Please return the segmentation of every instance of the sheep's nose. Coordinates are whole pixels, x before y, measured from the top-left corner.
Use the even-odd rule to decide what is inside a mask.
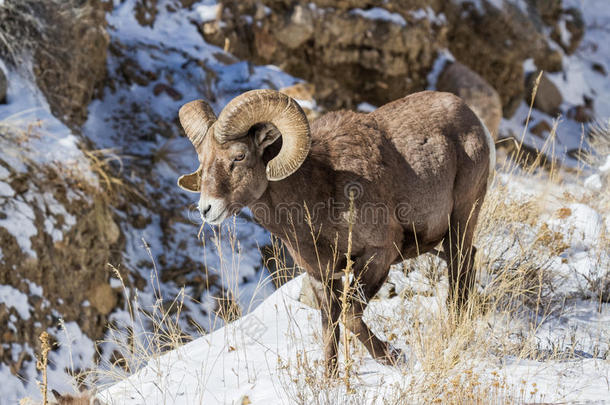
[[[201,212],[201,214],[205,217],[210,210],[211,209],[211,205],[209,204],[205,207],[206,208],[202,207]]]

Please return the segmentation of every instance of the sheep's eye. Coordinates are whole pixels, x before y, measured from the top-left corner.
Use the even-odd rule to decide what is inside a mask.
[[[242,153],[238,154],[238,155],[234,157],[234,161],[240,161],[244,160],[245,156],[245,154],[243,153]]]

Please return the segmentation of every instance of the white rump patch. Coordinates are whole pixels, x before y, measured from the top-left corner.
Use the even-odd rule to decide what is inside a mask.
[[[481,119],[478,117],[484,130],[487,142],[489,149],[490,156],[489,167],[489,172],[488,183],[487,187],[489,187],[493,179],[495,173],[496,159],[496,154],[495,143],[488,129]]]

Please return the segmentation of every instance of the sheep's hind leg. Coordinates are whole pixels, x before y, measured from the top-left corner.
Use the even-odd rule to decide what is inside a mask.
[[[450,220],[450,228],[443,242],[443,247],[448,268],[448,294],[447,298],[450,309],[455,310],[455,315],[461,316],[467,308],[470,293],[474,287],[476,276],[476,272],[473,265],[476,252],[476,248],[472,244],[479,211],[479,206],[475,205],[472,209],[452,213]]]

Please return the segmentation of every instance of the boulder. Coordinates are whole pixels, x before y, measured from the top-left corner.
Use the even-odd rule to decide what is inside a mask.
[[[479,75],[463,64],[458,62],[453,62],[446,65],[440,75],[436,84],[436,90],[441,91],[450,92],[462,98],[468,105],[479,117],[487,127],[494,138],[497,138],[499,127],[502,117],[502,106],[500,97],[496,90],[490,85]]]
[[[33,68],[37,84],[49,103],[52,113],[73,128],[78,127],[86,121],[89,102],[94,96],[96,90],[106,76],[106,57],[109,41],[106,29],[105,12],[101,0],[71,0],[62,3],[59,7],[56,2],[42,3],[40,16],[46,30],[43,36],[43,41],[35,48]]]
[[[554,83],[549,79],[547,75],[543,73],[537,88],[533,107],[540,111],[553,116],[557,115],[561,112],[560,107],[563,101],[561,93]],[[531,104],[531,99],[536,82],[539,73],[533,72],[527,75],[526,80],[527,102]]]

